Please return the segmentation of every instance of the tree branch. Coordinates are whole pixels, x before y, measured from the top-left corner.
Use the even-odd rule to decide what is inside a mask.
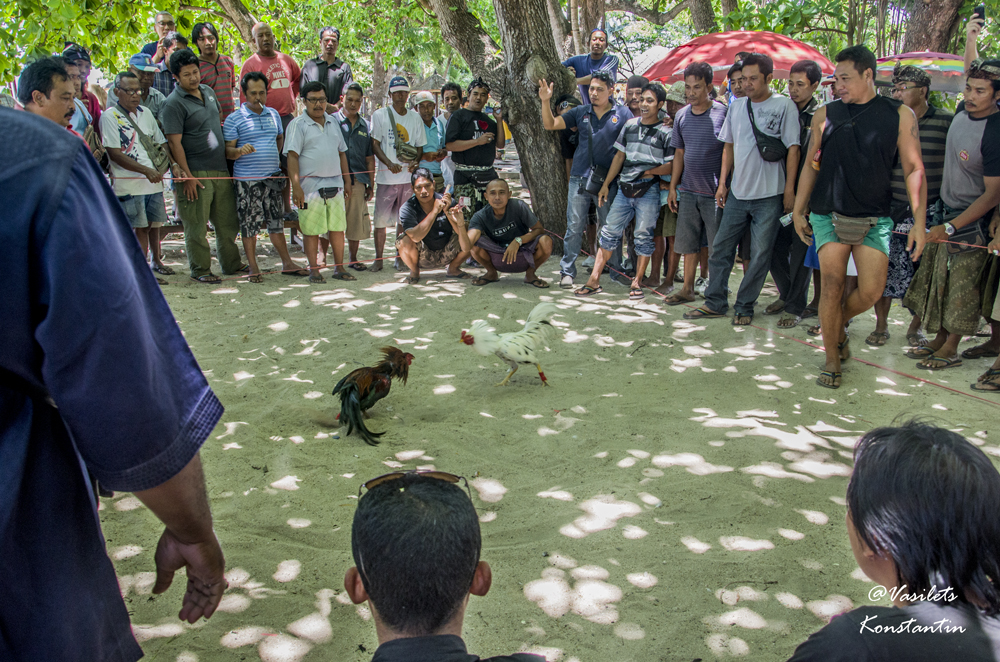
[[[619,11],[626,12],[650,22],[661,26],[665,25],[674,19],[684,10],[688,8],[690,0],[683,0],[666,12],[660,12],[655,9],[648,8],[643,6],[636,0],[607,0],[606,5],[606,10],[611,11]]]
[[[179,10],[186,11],[204,12],[227,20],[230,18],[225,14],[216,10],[203,7],[181,4],[179,6]]]

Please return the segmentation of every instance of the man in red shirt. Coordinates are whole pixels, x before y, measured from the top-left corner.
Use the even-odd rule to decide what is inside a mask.
[[[275,48],[276,41],[272,29],[267,23],[259,22],[251,28],[258,52],[247,59],[241,68],[242,75],[254,71],[263,73],[268,78],[266,106],[278,111],[284,132],[293,118],[300,87],[299,83],[301,72],[299,65],[289,55],[279,52]],[[291,210],[288,183],[283,191],[284,211],[287,215]],[[281,170],[287,174],[287,157],[281,155],[280,162]],[[241,90],[240,95],[241,104],[247,100]]]
[[[234,89],[236,84],[234,63],[230,57],[217,53],[219,39],[216,27],[211,22],[195,23],[192,33],[192,41],[199,51],[200,61],[201,83],[211,87],[214,91],[222,111],[222,121],[235,110]]]

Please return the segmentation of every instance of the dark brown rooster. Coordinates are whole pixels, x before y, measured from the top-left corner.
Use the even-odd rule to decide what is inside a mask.
[[[392,378],[400,379],[405,386],[408,375],[408,370],[414,356],[395,347],[389,346],[381,348],[383,359],[373,367],[365,367],[354,370],[340,380],[333,391],[334,396],[339,395],[341,400],[341,411],[336,418],[346,423],[348,436],[355,428],[365,442],[371,445],[377,445],[384,432],[374,433],[368,430],[364,422],[364,413],[389,394]]]

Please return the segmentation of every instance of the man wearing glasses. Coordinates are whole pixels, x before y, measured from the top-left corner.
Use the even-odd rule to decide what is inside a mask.
[[[154,29],[159,40],[145,44],[140,52],[150,55],[154,63],[159,63],[164,61],[170,55],[167,52],[168,47],[164,42],[167,35],[176,30],[175,20],[171,13],[167,11],[159,11],[154,18]]]
[[[355,564],[345,575],[345,591],[355,604],[368,603],[375,621],[379,645],[373,659],[382,662],[401,662],[420,659],[444,662],[475,662],[481,659],[468,653],[461,632],[470,595],[486,596],[493,580],[489,564],[479,559],[482,545],[478,516],[465,479],[448,473],[436,472],[397,472],[367,481],[359,491],[359,499],[352,526],[352,550]],[[520,654],[487,658],[480,662],[542,662],[540,655]],[[464,482],[465,490],[457,485]]]
[[[153,86],[155,75],[159,70],[159,66],[153,63],[150,56],[142,52],[131,57],[129,61],[129,71],[137,77],[140,87],[140,105],[150,110],[154,117],[158,117],[166,98],[162,93]],[[118,102],[117,88],[112,88],[108,95],[107,109],[113,108]]]

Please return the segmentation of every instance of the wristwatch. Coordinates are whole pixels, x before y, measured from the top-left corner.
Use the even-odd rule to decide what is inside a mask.
[[[955,233],[956,229],[954,225],[950,222],[945,222],[944,226],[947,236],[951,236]]]
[[[516,242],[520,245],[522,244],[522,240],[520,236],[516,236],[515,239]]]

